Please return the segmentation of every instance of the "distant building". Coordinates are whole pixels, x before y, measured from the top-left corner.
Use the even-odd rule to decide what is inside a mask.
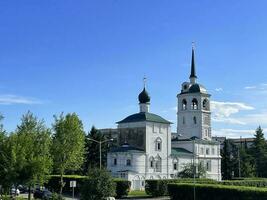
[[[210,113],[210,95],[204,87],[196,82],[197,78],[195,69],[194,50],[192,48],[192,56],[190,82],[183,82],[181,91],[177,96],[178,101],[177,124],[177,134],[171,132],[171,125],[172,123],[158,115],[154,114],[150,112],[150,97],[144,85],[143,91],[138,95],[140,111],[127,117],[121,121],[117,122],[118,126],[116,130],[101,131],[105,134],[110,134],[117,138],[118,147],[112,149],[108,153],[107,168],[111,171],[113,176],[130,180],[132,189],[144,189],[146,179],[166,179],[175,178],[179,172],[183,170],[184,166],[189,163],[194,164],[198,166],[199,164],[206,168],[206,177],[212,179],[221,180],[221,166],[220,143],[212,140]]]

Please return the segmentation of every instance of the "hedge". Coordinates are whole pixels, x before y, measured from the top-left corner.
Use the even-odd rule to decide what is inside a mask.
[[[70,188],[70,181],[76,181],[76,183],[75,194],[79,194],[80,192],[81,187],[84,182],[88,177],[87,176],[69,175],[64,175],[63,177],[65,184],[65,185],[63,188],[63,193],[70,194],[72,194],[72,188]],[[116,196],[118,197],[127,196],[130,189],[131,183],[132,182],[122,179],[114,179],[114,181],[116,184]],[[49,180],[45,185],[46,188],[53,192],[59,192],[60,188],[60,175],[51,175],[49,178]]]
[[[154,180],[146,180],[145,189],[146,193],[154,197],[163,196],[167,196],[168,194],[168,189],[167,185],[170,183],[193,183],[194,179],[190,178],[186,179],[182,178],[184,179],[179,178],[181,179],[172,179]],[[209,183],[213,184],[218,182],[210,179],[195,179],[196,181],[196,183],[204,183],[208,184]]]
[[[114,179],[114,181],[116,184],[116,197],[119,198],[124,197],[122,196],[127,196],[130,190],[131,184],[131,182],[123,179]]]
[[[223,200],[227,199],[232,200],[252,200],[267,199],[267,189],[263,188],[248,187],[240,186],[230,186],[214,184],[213,185],[209,184],[195,184],[195,189],[196,199],[199,200]],[[190,183],[169,183],[168,186],[169,196],[170,194],[171,199],[175,200],[180,199],[193,200],[194,198],[193,196],[194,184]]]
[[[256,180],[250,179],[247,179],[243,180],[232,180],[230,181],[226,180],[218,183],[225,185],[243,186],[254,187],[267,187],[267,179],[254,179]]]

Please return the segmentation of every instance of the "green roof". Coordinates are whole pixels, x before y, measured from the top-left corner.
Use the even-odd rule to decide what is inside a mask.
[[[193,153],[183,148],[172,148],[171,150],[171,154],[174,155],[179,155],[177,156],[186,155],[193,155]]]
[[[127,146],[116,147],[111,149],[110,152],[114,153],[119,152],[131,152],[140,153],[144,153],[144,151],[138,148],[137,148],[130,146],[127,145]]]
[[[172,123],[159,116],[155,114],[151,113],[143,112],[139,112],[141,113],[137,113],[129,116],[122,120],[116,123],[118,123],[118,124],[122,123],[137,122],[147,121],[150,122],[154,122],[167,124],[171,124]]]

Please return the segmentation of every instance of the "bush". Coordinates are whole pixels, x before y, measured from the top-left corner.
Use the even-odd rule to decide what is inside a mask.
[[[91,171],[90,170],[88,179],[85,180],[83,185],[81,189],[81,199],[84,200],[104,200],[106,197],[115,196],[115,184],[111,176],[108,171],[104,170],[95,169]]]
[[[123,196],[127,196],[130,190],[131,184],[131,182],[123,179],[114,179],[113,181],[115,182],[116,186],[116,198],[121,198]]]
[[[256,187],[267,187],[267,179],[246,179],[244,180],[232,180],[230,181],[228,180],[220,182],[220,184],[227,185],[241,186]]]
[[[65,185],[63,188],[63,193],[72,194],[72,188],[70,188],[70,181],[76,181],[75,195],[76,193],[77,195],[80,191],[80,189],[84,181],[87,177],[86,176],[72,175],[65,175],[64,174],[63,179],[65,183]],[[51,191],[54,192],[59,193],[60,189],[60,175],[51,175],[47,178],[49,178],[48,182],[43,185]]]
[[[188,178],[186,179],[173,179],[155,180],[146,180],[145,190],[147,194],[152,196],[154,197],[163,196],[167,196],[168,194],[168,184],[171,183],[193,183],[194,179]],[[196,179],[196,183],[216,183],[218,182],[210,179]]]
[[[208,200],[206,199],[215,200],[223,200],[227,199],[236,200],[252,200],[267,199],[267,189],[263,188],[248,187],[238,186],[230,186],[214,184],[213,185],[209,184],[195,184],[195,188],[196,194],[198,200]],[[171,183],[169,184],[168,185],[168,189],[170,197],[174,200],[178,199],[182,199],[193,200],[193,192],[194,184],[190,183]]]

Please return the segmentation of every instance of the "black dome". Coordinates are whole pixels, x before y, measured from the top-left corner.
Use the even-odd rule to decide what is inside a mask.
[[[190,87],[188,92],[191,93],[205,93],[203,94],[207,93],[207,91],[205,87],[199,84],[194,84],[191,86]]]
[[[140,93],[138,97],[139,101],[139,103],[149,103],[150,102],[150,98],[146,90],[145,91],[145,87],[141,93]]]

